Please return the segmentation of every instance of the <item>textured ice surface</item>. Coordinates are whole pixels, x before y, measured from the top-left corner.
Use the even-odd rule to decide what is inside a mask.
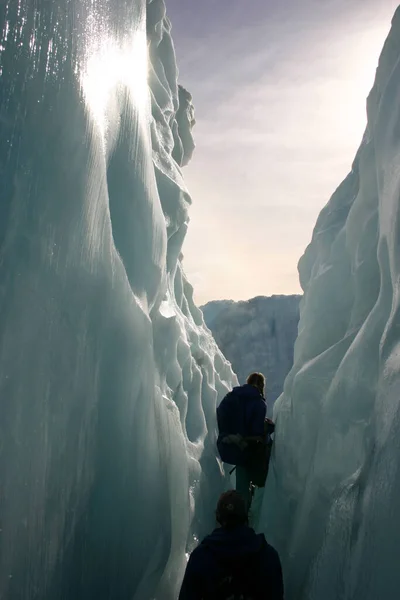
[[[213,524],[212,510],[223,480],[215,455],[215,403],[236,380],[203,323],[202,315],[192,302],[192,290],[182,273],[180,253],[188,222],[189,197],[179,167],[191,157],[193,112],[190,95],[183,89],[178,92],[175,59],[163,0],[4,0],[0,6],[0,514],[0,597],[5,599],[76,600],[175,598],[186,551]]]
[[[254,371],[262,371],[267,377],[267,394],[268,410],[272,411],[273,404],[282,391],[285,378],[293,364],[293,350],[298,328],[300,295],[288,296],[279,295],[270,297],[257,297],[247,301],[232,302],[228,300],[212,301],[201,307],[204,315],[205,322],[211,330],[218,345],[225,356],[231,363],[240,383],[244,383],[248,374]]]
[[[400,534],[400,202],[400,11],[397,11],[381,56],[374,86],[368,99],[368,126],[351,172],[319,215],[311,243],[298,265],[304,292],[294,366],[285,383],[284,393],[275,405],[277,424],[275,458],[264,500],[263,523],[282,554],[286,576],[286,596],[288,600],[394,600],[399,597],[400,583],[399,556]]]

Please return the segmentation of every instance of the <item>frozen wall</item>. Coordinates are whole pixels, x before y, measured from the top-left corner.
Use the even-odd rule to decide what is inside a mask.
[[[400,186],[400,13],[398,9],[381,56],[374,86],[368,99],[368,126],[351,172],[334,194],[319,216],[311,242],[299,264],[300,279],[305,293],[301,308],[299,335],[295,348],[294,366],[285,383],[284,393],[276,404],[277,429],[274,465],[264,499],[264,525],[281,552],[286,574],[287,600],[395,600],[399,597],[400,577],[398,554],[400,538]]]
[[[201,312],[193,305],[191,288],[182,272],[180,251],[187,227],[190,199],[178,164],[187,163],[194,148],[190,130],[194,120],[190,94],[179,88],[169,25],[163,0],[4,0],[0,6],[0,300],[0,597],[5,599],[58,600],[175,598],[187,549],[213,524],[212,510],[223,480],[215,455],[215,403],[236,380],[203,323]]]
[[[248,375],[253,371],[260,371],[267,376],[267,401],[270,412],[276,399],[282,392],[284,381],[293,364],[293,351],[298,329],[300,296],[294,295],[290,296],[278,295],[270,297],[259,296],[246,301],[212,301],[201,307],[206,324],[210,328],[217,343],[226,358],[231,362],[233,370],[237,375],[240,383],[244,383]]]

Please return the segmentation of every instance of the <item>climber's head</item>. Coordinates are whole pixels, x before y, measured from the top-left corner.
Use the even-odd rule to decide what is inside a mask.
[[[249,375],[247,379],[247,384],[251,385],[257,388],[264,397],[265,382],[265,378],[263,374],[258,372],[254,372]]]
[[[217,522],[224,528],[233,528],[238,526],[248,524],[248,519],[246,505],[245,501],[241,494],[235,490],[229,490],[221,495],[217,504],[216,515]]]

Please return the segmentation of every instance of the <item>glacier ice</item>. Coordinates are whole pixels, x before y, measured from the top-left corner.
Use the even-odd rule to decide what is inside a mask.
[[[4,0],[0,7],[0,388],[0,439],[1,525],[0,598],[48,600],[175,598],[184,565],[185,552],[213,523],[212,509],[225,478],[215,455],[215,404],[237,380],[214,342],[192,300],[192,289],[181,268],[181,249],[187,228],[190,199],[179,168],[189,160],[194,147],[190,131],[194,120],[190,94],[177,86],[177,72],[169,24],[163,0]]]
[[[392,28],[381,55],[374,85],[367,101],[368,124],[350,173],[336,191],[318,218],[311,242],[299,264],[299,272],[304,294],[300,311],[299,336],[295,346],[294,365],[286,380],[283,394],[274,406],[277,425],[274,459],[264,499],[262,522],[281,554],[286,575],[286,597],[290,600],[395,600],[399,597],[400,577],[398,558],[400,542],[399,500],[400,496],[400,311],[399,306],[400,256],[399,201],[400,179],[400,12],[399,8],[393,19]]]
[[[300,296],[296,295],[288,296],[276,295],[271,297],[259,296],[246,301],[234,302],[230,300],[212,301],[201,307],[206,324],[210,329],[219,347],[225,356],[230,362],[241,383],[245,382],[248,375],[253,371],[260,371],[267,376],[266,396],[269,413],[272,417],[272,409],[275,401],[282,391],[284,381],[293,364],[293,351],[298,329]]]

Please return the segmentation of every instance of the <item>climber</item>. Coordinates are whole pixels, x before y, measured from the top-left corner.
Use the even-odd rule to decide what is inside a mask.
[[[272,442],[270,435],[274,430],[274,424],[270,419],[266,419],[267,404],[264,397],[265,377],[260,373],[255,372],[250,374],[245,385],[235,388],[224,397],[217,409],[218,435],[217,446],[222,460],[229,464],[236,465],[236,488],[245,498],[250,509],[252,484],[258,487],[264,487],[267,474]]]
[[[283,600],[283,580],[280,559],[275,549],[267,543],[263,534],[257,534],[248,526],[246,505],[242,495],[233,489],[222,494],[217,505],[216,518],[219,525],[192,553],[188,562],[180,593],[179,600],[225,600],[229,599],[256,600]]]

